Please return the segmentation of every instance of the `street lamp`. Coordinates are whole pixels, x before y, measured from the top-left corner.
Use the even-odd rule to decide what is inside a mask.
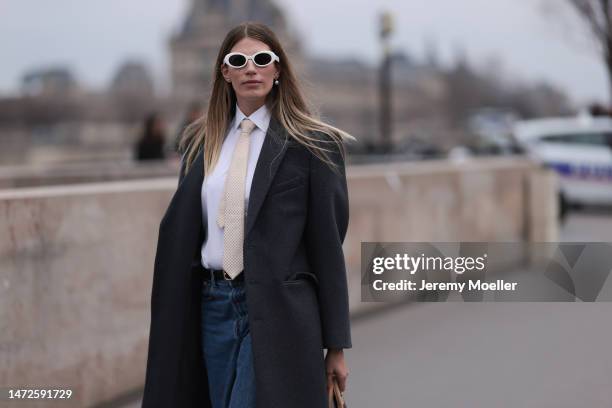
[[[379,86],[380,108],[379,118],[380,122],[380,140],[382,151],[387,152],[391,151],[392,145],[392,117],[391,94],[391,54],[390,39],[393,29],[393,18],[390,12],[386,11],[380,14],[380,36],[383,53],[382,61],[379,72]]]

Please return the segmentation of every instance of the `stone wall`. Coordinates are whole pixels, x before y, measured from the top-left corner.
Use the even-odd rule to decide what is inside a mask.
[[[0,191],[0,364],[0,385],[5,386],[52,386],[73,388],[76,397],[67,406],[90,406],[143,386],[144,381],[150,312],[150,289],[159,222],[176,188],[176,178],[17,189]],[[360,302],[359,256],[361,241],[552,241],[557,240],[555,175],[523,160],[498,158],[460,163],[442,162],[349,166],[350,225],[344,247],[349,271],[351,313],[360,313],[377,304]]]

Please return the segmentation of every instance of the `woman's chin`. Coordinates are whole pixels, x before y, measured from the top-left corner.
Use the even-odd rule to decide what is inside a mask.
[[[238,95],[241,99],[250,100],[257,101],[255,100],[265,99],[266,95],[266,93],[261,91],[246,91],[248,92],[244,92],[239,95]]]

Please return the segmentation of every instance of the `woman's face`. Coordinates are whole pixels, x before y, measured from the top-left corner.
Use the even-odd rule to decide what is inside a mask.
[[[244,102],[251,104],[263,104],[267,95],[272,89],[274,80],[279,77],[279,71],[278,64],[274,62],[267,66],[263,67],[259,67],[254,64],[252,60],[248,60],[246,66],[236,69],[223,64],[221,68],[224,79],[231,83],[239,103]],[[251,56],[260,51],[269,51],[270,49],[268,45],[260,41],[248,37],[247,36],[234,45],[230,52],[240,52],[245,54]]]

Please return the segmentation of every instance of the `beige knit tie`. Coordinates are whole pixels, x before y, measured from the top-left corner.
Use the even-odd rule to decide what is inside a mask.
[[[217,220],[219,227],[224,228],[224,243],[223,268],[233,280],[243,269],[243,250],[245,219],[245,185],[249,146],[249,135],[256,125],[246,117],[240,124],[241,131],[232,158],[225,184],[225,191],[221,199]]]

